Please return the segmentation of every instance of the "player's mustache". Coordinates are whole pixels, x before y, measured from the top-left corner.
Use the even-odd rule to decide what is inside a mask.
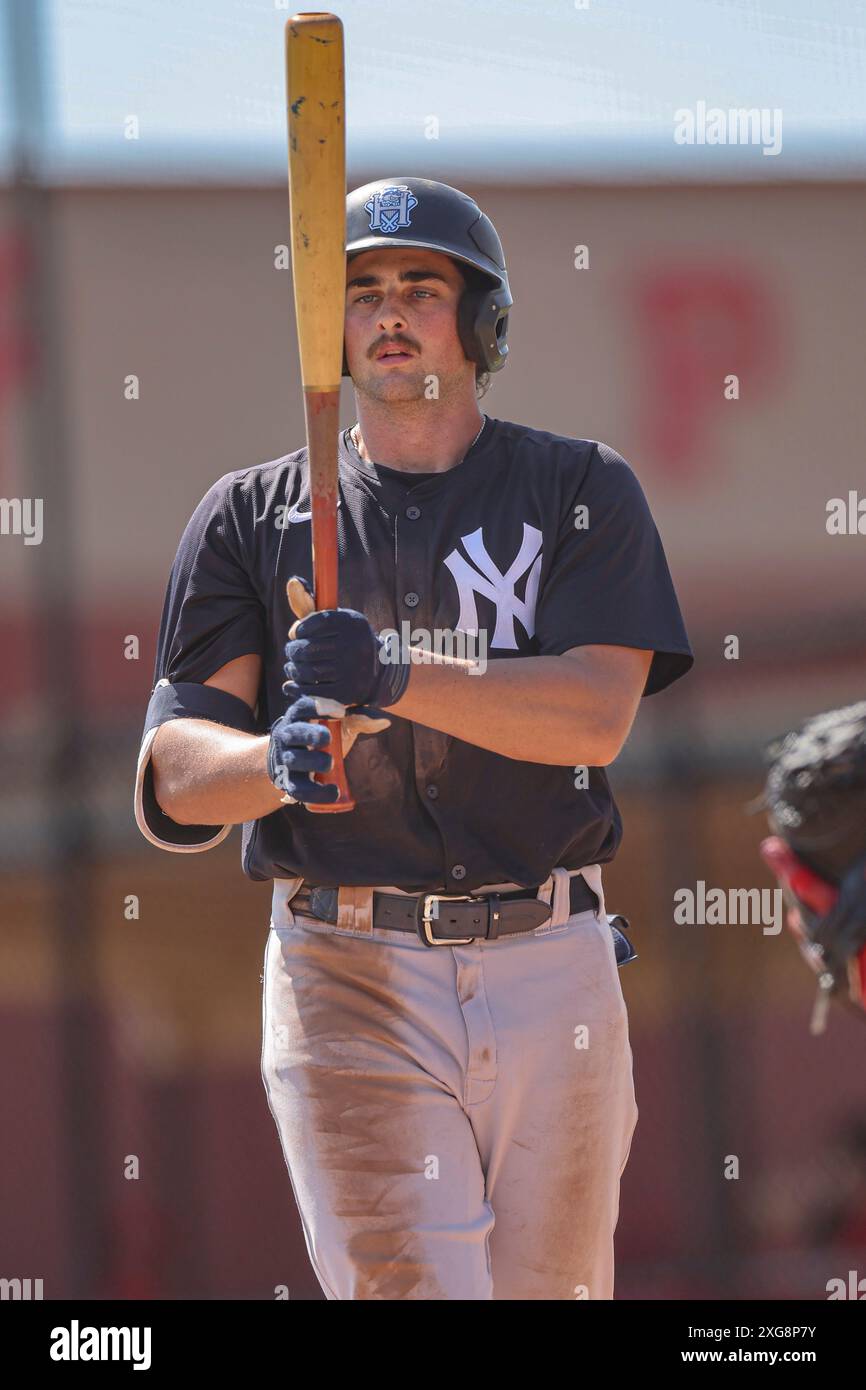
[[[413,352],[418,353],[420,350],[417,346],[402,338],[381,340],[371,351],[371,356],[375,358],[387,348],[399,348],[408,352]]]

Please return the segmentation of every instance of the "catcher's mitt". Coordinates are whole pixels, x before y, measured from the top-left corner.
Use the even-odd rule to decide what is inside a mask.
[[[819,987],[811,1027],[813,1034],[823,1031],[829,1001],[834,996],[857,1010],[866,1020],[866,705],[866,701],[809,718],[798,730],[771,744],[766,752],[771,764],[762,801],[773,834],[761,843],[761,855],[778,880],[788,903],[787,925],[796,937],[803,958],[819,976]]]

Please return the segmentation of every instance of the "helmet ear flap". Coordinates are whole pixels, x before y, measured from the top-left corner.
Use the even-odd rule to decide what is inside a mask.
[[[467,283],[459,304],[457,320],[458,334],[467,358],[487,372],[496,372],[504,366],[508,353],[507,338],[508,314],[513,302],[507,286],[503,284],[496,285],[487,277],[464,264],[461,268]]]
[[[467,287],[462,294],[458,305],[457,322],[458,337],[468,360],[486,369],[479,347],[476,326],[488,292],[478,288]]]
[[[513,302],[503,287],[474,292],[473,298],[467,306],[467,334],[473,350],[466,354],[488,372],[496,372],[504,366],[508,353],[507,339],[508,313]]]

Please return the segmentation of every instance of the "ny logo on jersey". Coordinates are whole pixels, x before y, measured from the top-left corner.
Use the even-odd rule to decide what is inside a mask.
[[[481,527],[460,539],[475,568],[471,566],[456,547],[444,560],[457,585],[460,603],[457,629],[467,633],[479,633],[476,593],[487,597],[496,605],[495,631],[488,646],[514,650],[518,648],[514,620],[519,620],[528,638],[534,635],[536,606],[542,562],[542,532],[524,521],[522,542],[516,557],[505,573],[501,573],[484,546]],[[517,598],[515,586],[528,569],[524,600]]]

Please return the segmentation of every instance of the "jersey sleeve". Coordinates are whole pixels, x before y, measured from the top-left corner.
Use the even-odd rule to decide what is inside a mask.
[[[264,652],[265,612],[249,573],[246,544],[251,539],[239,488],[230,486],[237,475],[226,475],[204,495],[183,533],[168,581],[158,636],[153,688],[146,713],[137,767],[134,803],[135,819],[144,837],[159,847],[173,852],[198,852],[217,846],[228,834],[232,826],[182,825],[173,821],[160,807],[154,792],[151,750],[159,726],[175,718],[202,718],[250,733],[259,733],[257,716],[242,699],[203,683],[226,663],[240,656]]]
[[[552,566],[539,596],[536,614],[536,635],[541,655],[559,655],[576,646],[593,644],[626,646],[654,651],[643,695],[655,694],[689,671],[694,661],[662,543],[641,485],[625,459],[602,443],[594,445],[585,473],[562,521]]]

